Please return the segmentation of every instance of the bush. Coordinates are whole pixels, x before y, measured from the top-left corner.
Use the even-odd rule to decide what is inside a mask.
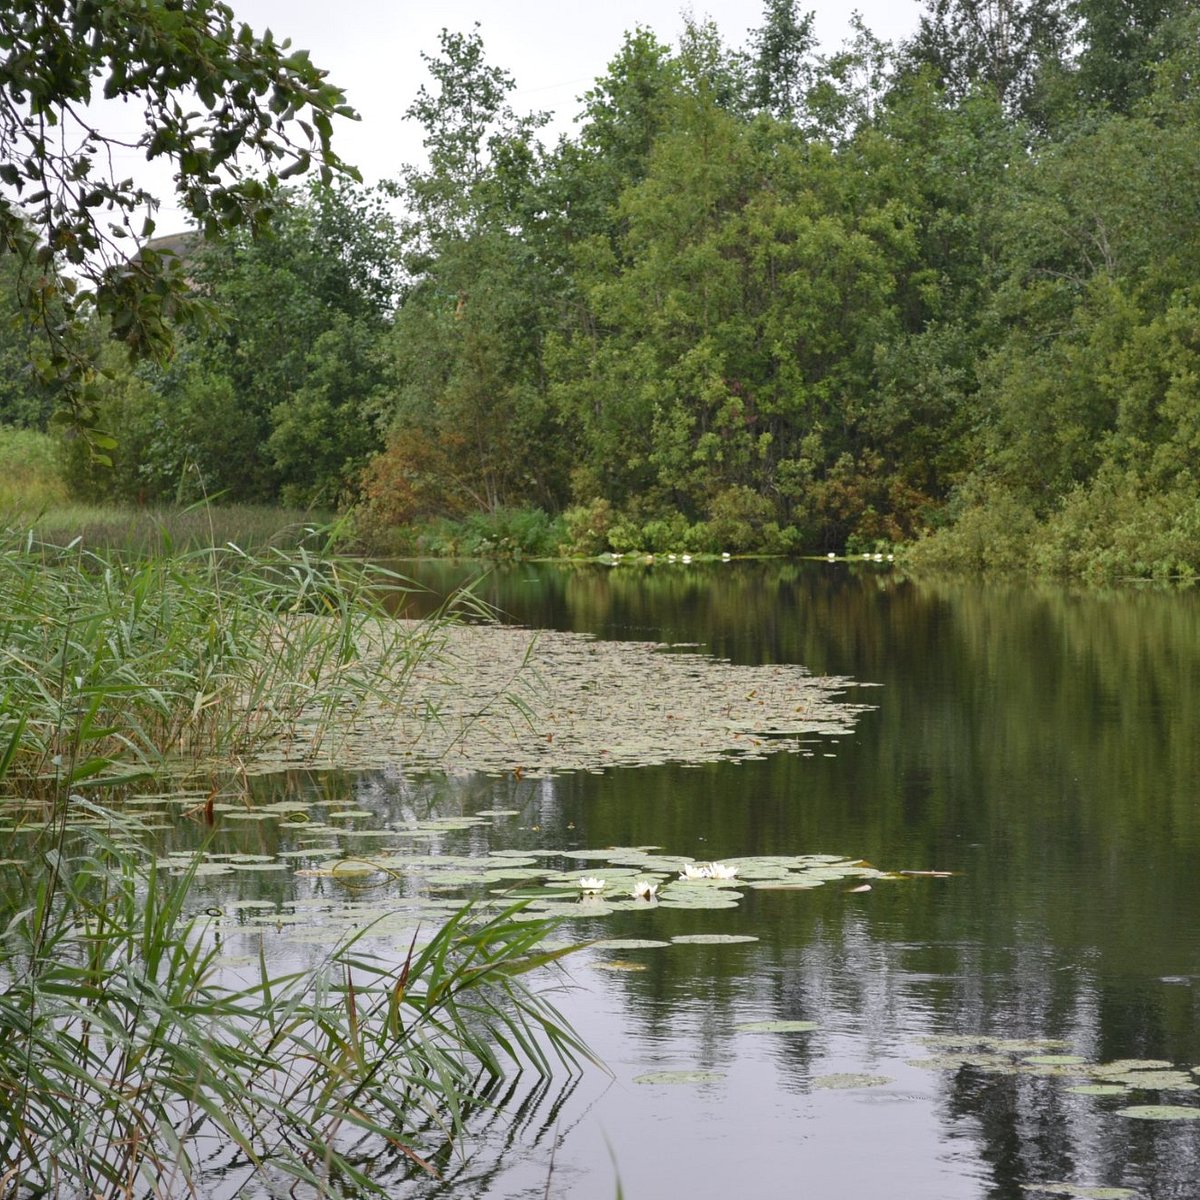
[[[973,498],[956,516],[953,524],[914,543],[905,552],[906,560],[917,566],[977,571],[1029,572],[1033,565],[1033,552],[1038,540],[1038,521],[1031,507],[1022,499],[1003,489],[995,489]]]
[[[562,515],[565,534],[559,548],[561,555],[591,557],[601,553],[608,547],[608,536],[613,520],[612,503],[604,498],[595,498],[588,502],[570,507]]]
[[[775,515],[775,508],[770,500],[743,484],[726,488],[715,496],[710,504],[707,524],[713,547],[736,552],[754,552],[766,549],[767,527]]]
[[[676,551],[683,549],[692,549],[689,543],[690,525],[683,513],[676,511],[667,516],[649,519],[642,527],[641,548],[657,553]]]
[[[1151,578],[1194,577],[1200,564],[1200,497],[1195,488],[1178,485],[1164,492],[1146,485],[1138,474],[1104,466],[1088,485],[1077,487],[1065,497],[1059,508],[1044,523],[1036,560],[1039,568],[1048,573],[1071,576],[1099,582],[1122,578]]]

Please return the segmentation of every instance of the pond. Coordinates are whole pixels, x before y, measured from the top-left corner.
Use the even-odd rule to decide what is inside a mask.
[[[325,849],[360,855],[384,832],[407,830],[425,858],[381,881],[304,870],[302,823],[243,820],[225,824],[222,850],[260,854],[264,870],[213,876],[210,897],[277,967],[316,952],[337,923],[402,909],[438,856],[486,859],[493,891],[528,867],[605,880],[605,897],[571,903],[567,937],[603,940],[569,959],[554,1002],[608,1067],[540,1081],[528,1072],[501,1085],[472,1119],[473,1138],[442,1157],[443,1183],[397,1175],[388,1184],[394,1196],[640,1200],[654,1196],[800,1195],[832,1200],[879,1196],[964,1200],[1065,1196],[1193,1200],[1200,1188],[1200,1060],[1200,600],[1194,592],[1103,591],[909,579],[886,563],[666,563],[612,567],[405,565],[438,596],[467,580],[512,623],[685,648],[739,665],[796,664],[846,680],[841,696],[856,708],[852,722],[765,755],[556,773],[423,775],[396,765],[362,775],[286,773],[254,781],[258,802],[337,819]],[[632,901],[626,884],[667,861],[737,864],[740,877],[695,885],[722,899],[718,907]],[[829,855],[845,868],[812,880],[786,877],[806,855]],[[401,922],[377,932],[405,950]],[[453,875],[434,881],[451,904]]]

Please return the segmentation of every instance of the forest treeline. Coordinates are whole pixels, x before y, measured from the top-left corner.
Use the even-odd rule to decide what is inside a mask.
[[[759,26],[735,47],[711,24],[689,20],[677,46],[642,27],[629,33],[582,102],[574,132],[548,145],[545,114],[513,111],[513,78],[488,61],[479,30],[446,34],[427,59],[431,81],[402,116],[423,126],[428,160],[380,190],[345,184],[291,191],[268,238],[233,237],[192,251],[187,270],[213,316],[185,333],[170,362],[131,368],[97,335],[96,427],[117,437],[111,467],[92,461],[86,437],[65,443],[65,472],[81,497],[154,503],[210,496],[352,509],[357,535],[373,548],[591,553],[605,551],[855,552],[904,545],[915,561],[1101,577],[1195,575],[1200,565],[1200,14],[1191,0],[928,0],[912,38],[886,45],[861,24],[841,50],[823,51],[796,0],[767,0]],[[14,312],[3,325],[0,420],[37,428],[54,411],[55,397],[20,368],[38,340]]]

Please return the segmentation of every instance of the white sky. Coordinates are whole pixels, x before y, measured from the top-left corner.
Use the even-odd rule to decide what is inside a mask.
[[[760,25],[763,5],[759,0],[610,0],[441,0],[437,3],[408,0],[229,0],[236,16],[260,33],[269,27],[277,38],[290,37],[294,48],[306,48],[362,116],[361,122],[336,121],[335,144],[343,158],[357,166],[369,183],[397,175],[402,165],[422,160],[421,131],[402,117],[427,75],[420,53],[437,54],[441,28],[467,32],[478,21],[488,63],[506,69],[517,81],[509,102],[516,111],[549,110],[556,118],[546,133],[550,140],[566,129],[581,107],[577,100],[619,51],[624,32],[642,24],[664,41],[674,45],[683,26],[682,13],[688,6],[698,19],[714,19],[727,45],[742,46],[748,30]],[[919,0],[863,0],[849,4],[834,0],[809,0],[800,7],[815,11],[817,39],[825,52],[838,48],[846,36],[851,12],[860,11],[870,29],[881,39],[895,39],[913,31],[922,6]],[[185,223],[170,201],[170,172],[148,173],[146,165],[130,159],[122,165],[163,200],[157,221],[159,233],[175,232]]]

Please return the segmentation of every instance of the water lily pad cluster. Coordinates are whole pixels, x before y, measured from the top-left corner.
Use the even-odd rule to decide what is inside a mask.
[[[674,762],[696,763],[761,757],[782,750],[807,752],[816,737],[849,733],[865,706],[844,701],[845,679],[816,677],[797,665],[742,666],[695,651],[680,652],[656,643],[603,641],[572,633],[489,625],[450,627],[440,660],[418,666],[389,697],[378,697],[344,718],[317,756],[312,753],[318,730],[327,734],[327,712],[300,721],[292,735],[258,757],[250,768],[258,774],[300,764],[365,770],[402,764],[415,769],[543,776],[558,772]]]
[[[1167,1093],[1180,1096],[1200,1092],[1200,1068],[1180,1067],[1170,1061],[1154,1059],[1121,1059],[1096,1063],[1069,1051],[1069,1043],[1051,1039],[1012,1039],[984,1036],[935,1035],[921,1040],[933,1051],[929,1057],[910,1060],[910,1065],[940,1071],[956,1071],[966,1066],[988,1074],[1058,1077],[1071,1082],[1066,1091],[1082,1096],[1135,1098],[1143,1093]],[[1142,1104],[1119,1109],[1117,1114],[1133,1118],[1165,1120],[1200,1120],[1200,1104]]]
[[[531,912],[569,916],[597,916],[620,910],[643,910],[651,906],[667,909],[722,909],[736,907],[745,889],[808,890],[836,881],[889,878],[887,874],[862,861],[834,855],[759,856],[738,859],[737,863],[705,862],[664,854],[654,848],[618,847],[612,849],[565,852],[557,858],[583,865],[555,868],[545,859],[513,893],[529,900]]]
[[[468,898],[484,909],[496,909],[524,900],[529,920],[551,916],[591,919],[622,910],[648,912],[658,909],[714,910],[736,908],[745,890],[764,887],[805,890],[848,879],[889,877],[862,861],[831,854],[740,858],[735,875],[686,877],[685,869],[693,860],[643,847],[616,847],[603,850],[498,850],[472,856],[424,852],[391,833],[385,845],[363,843],[360,853],[348,858],[343,848],[325,840],[334,831],[320,821],[296,826],[296,835],[309,846],[282,852],[276,861],[247,854],[212,853],[201,864],[201,875],[236,876],[241,870],[284,869],[293,875],[295,896],[277,904],[230,902],[217,909],[242,931],[272,930],[292,941],[327,943],[369,925],[368,936],[390,937],[458,907]],[[628,939],[602,944],[616,949],[685,944],[728,944],[758,940],[751,934],[714,932],[677,935],[666,942],[655,939]],[[183,853],[162,856],[160,868],[184,870],[189,859]],[[430,821],[422,832],[446,828]]]

